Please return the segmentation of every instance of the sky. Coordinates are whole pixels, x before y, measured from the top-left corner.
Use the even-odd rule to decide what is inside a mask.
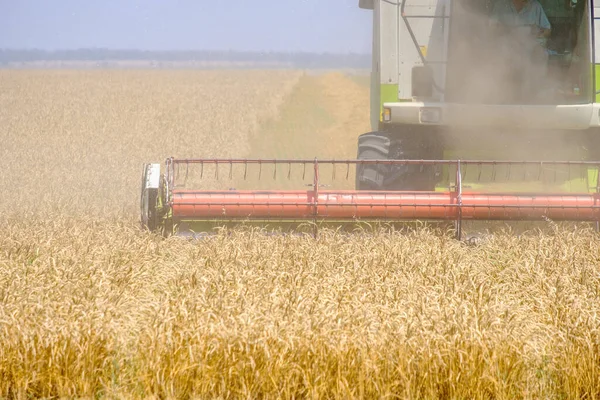
[[[359,53],[369,53],[371,42],[371,11],[358,9],[358,0],[0,0],[0,48],[57,50],[84,48],[95,48],[157,50],[212,50],[310,52]]]

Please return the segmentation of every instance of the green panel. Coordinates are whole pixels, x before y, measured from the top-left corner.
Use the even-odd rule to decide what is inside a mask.
[[[380,107],[379,120],[382,121],[383,104],[387,102],[398,102],[398,90],[399,92],[398,84],[381,84],[380,91]]]
[[[600,103],[600,64],[595,64],[595,90],[596,94],[595,98],[595,102]]]
[[[598,181],[598,173],[599,173],[598,169],[590,167],[587,172],[588,172],[587,177],[587,186],[588,192],[592,192],[592,193],[597,191]]]

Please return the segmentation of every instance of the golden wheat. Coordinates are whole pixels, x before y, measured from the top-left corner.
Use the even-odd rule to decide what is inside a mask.
[[[560,231],[517,238],[509,234],[494,236],[477,248],[467,247],[445,235],[420,229],[410,234],[369,232],[349,236],[326,231],[318,238],[295,236],[268,237],[259,232],[232,232],[201,241],[163,240],[125,224],[87,219],[9,221],[2,227],[0,277],[0,372],[2,395],[156,397],[218,396],[223,397],[365,397],[398,396],[404,398],[596,398],[600,395],[599,320],[600,276],[598,242],[593,232]]]
[[[0,187],[5,188],[0,206],[0,212],[22,211],[26,203],[37,212],[43,202],[43,209],[77,211],[84,213],[133,215],[136,211],[142,164],[146,162],[163,162],[168,156],[189,157],[234,157],[249,152],[249,139],[262,121],[272,117],[299,77],[298,72],[274,71],[112,71],[0,71],[0,137],[2,144],[0,151]]]
[[[349,234],[324,229],[317,239],[299,235],[268,236],[256,230],[225,231],[203,240],[164,239],[138,229],[135,216],[141,162],[170,156],[240,156],[263,121],[275,116],[298,79],[298,74],[282,72],[1,72],[0,111],[1,159],[0,244],[0,398],[54,397],[167,398],[355,398],[531,399],[600,399],[600,241],[593,230],[554,226],[546,233],[533,231],[520,236],[508,232],[492,235],[475,248],[456,241],[444,232],[420,228],[397,233],[381,227]]]

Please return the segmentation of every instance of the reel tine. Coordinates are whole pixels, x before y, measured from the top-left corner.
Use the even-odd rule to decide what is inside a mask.
[[[364,175],[363,170],[364,172],[364,168],[361,168],[362,164],[360,162],[356,164],[355,169],[356,178],[358,179],[363,177]],[[359,173],[360,171],[360,175]]]
[[[204,163],[202,160],[200,163],[201,168],[200,177],[202,179],[203,179],[204,169]]]
[[[289,181],[291,178],[291,163],[288,163],[288,173],[287,177]]]
[[[232,180],[233,178],[233,170],[232,172],[233,163],[231,160],[229,164],[230,165],[229,174],[229,179]]]
[[[336,178],[336,164],[334,159],[334,162],[332,164],[332,180],[335,180]]]
[[[248,164],[247,160],[245,161],[244,162],[244,180],[248,179],[247,178],[247,172]]]
[[[277,162],[276,159],[273,165],[274,167],[273,176],[273,180],[276,180],[277,172]]]
[[[350,164],[349,162],[345,165],[347,165],[346,178],[347,181],[349,178]]]
[[[481,182],[481,177],[483,170],[483,165],[480,163],[477,164],[478,168],[478,173],[479,171],[478,175],[477,182]]]
[[[216,180],[219,180],[219,163],[217,163],[219,162],[215,163],[215,176]]]
[[[186,171],[184,181],[184,188],[187,184],[187,182],[189,174],[189,162],[186,162]]]
[[[258,162],[259,166],[259,171],[258,180],[261,180],[262,174],[262,162],[260,161]]]

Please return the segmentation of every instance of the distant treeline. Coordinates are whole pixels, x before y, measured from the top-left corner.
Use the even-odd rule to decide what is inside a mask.
[[[354,68],[359,69],[370,68],[371,62],[370,54],[296,53],[272,52],[207,51],[152,51],[130,50],[90,49],[64,50],[51,51],[32,49],[27,50],[5,49],[0,49],[0,66],[16,67],[31,65],[42,65],[46,63],[50,65],[82,63],[91,67],[115,67],[131,65],[157,67],[198,66],[229,65],[242,67],[255,65],[260,66],[266,65],[293,68]]]

